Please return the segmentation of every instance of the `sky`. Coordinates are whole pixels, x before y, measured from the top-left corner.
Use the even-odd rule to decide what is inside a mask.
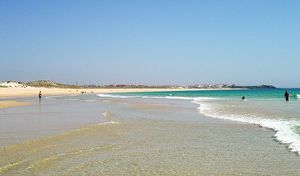
[[[94,84],[175,84],[182,85],[208,83],[226,83],[242,85],[251,85],[270,84],[280,87],[300,87],[300,1],[296,0],[135,0],[94,0],[25,0],[0,0],[0,80],[30,81],[35,80],[52,80],[65,83]]]

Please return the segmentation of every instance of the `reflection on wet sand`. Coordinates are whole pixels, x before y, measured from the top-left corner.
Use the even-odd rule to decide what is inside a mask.
[[[133,103],[129,105],[131,105],[130,107],[135,109],[142,110],[163,110],[169,108],[169,106],[167,105],[157,104],[153,104],[140,102],[138,103]]]
[[[20,106],[24,106],[31,105],[31,103],[27,102],[22,102],[10,100],[8,101],[0,101],[0,108],[7,108]]]
[[[188,102],[163,102],[159,100],[121,100],[117,102],[107,101],[87,102],[83,101],[67,104],[63,103],[58,109],[51,109],[51,112],[61,112],[68,113],[67,108],[74,110],[80,107],[80,112],[84,111],[80,120],[87,118],[87,113],[92,111],[91,115],[102,116],[105,120],[59,134],[41,138],[3,147],[0,150],[0,175],[6,176],[15,175],[29,176],[34,175],[63,175],[69,176],[89,175],[193,175],[298,175],[300,171],[300,157],[287,151],[283,145],[279,145],[270,139],[275,132],[268,130],[263,130],[255,126],[227,121],[218,120],[199,115],[195,107]],[[43,117],[50,120],[55,113],[51,113]],[[49,110],[45,101],[42,114]]]
[[[3,148],[0,152],[1,175],[38,175],[136,175],[231,175],[237,173],[258,173],[252,168],[265,168],[274,169],[274,172],[267,170],[258,170],[263,175],[268,173],[272,175],[278,175],[278,170],[282,168],[280,174],[288,174],[283,170],[288,168],[289,172],[296,173],[300,171],[293,163],[282,161],[275,156],[270,154],[269,150],[273,142],[266,143],[252,148],[253,143],[258,143],[259,138],[255,137],[256,133],[252,127],[241,125],[230,125],[230,130],[215,124],[185,123],[181,123],[169,121],[149,120],[125,120],[118,124],[112,123],[92,125],[56,136],[41,139]],[[291,153],[285,152],[287,157],[295,163],[299,163],[299,159],[287,155]],[[211,128],[217,128],[212,134]],[[285,150],[274,149],[280,152]],[[241,145],[240,141],[244,141]]]

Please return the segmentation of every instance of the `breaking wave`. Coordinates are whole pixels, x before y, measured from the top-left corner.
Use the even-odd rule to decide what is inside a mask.
[[[213,105],[208,102],[203,102],[195,100],[191,102],[198,104],[199,108],[198,107],[199,112],[207,116],[215,118],[240,122],[252,124],[259,125],[259,126],[271,129],[275,131],[275,135],[274,136],[280,143],[287,144],[289,149],[293,152],[300,154],[300,136],[293,130],[297,127],[300,126],[300,121],[285,120],[279,119],[271,119],[263,117],[258,117],[254,115],[253,116],[245,115],[236,115],[238,114],[225,115],[221,112],[216,111]]]
[[[274,136],[280,143],[287,144],[289,149],[293,152],[300,154],[300,136],[294,130],[300,125],[300,121],[292,120],[275,119],[271,119],[267,117],[257,117],[256,115],[250,116],[252,115],[236,114],[232,114],[228,115],[217,111],[212,103],[209,102],[212,100],[223,100],[226,98],[206,97],[193,97],[167,96],[125,96],[105,94],[98,94],[99,97],[123,98],[160,98],[167,99],[186,100],[190,100],[191,102],[199,105],[199,112],[207,116],[215,118],[240,122],[258,125],[262,127],[268,128],[274,130],[275,134]],[[300,98],[300,96],[298,93],[297,98]]]

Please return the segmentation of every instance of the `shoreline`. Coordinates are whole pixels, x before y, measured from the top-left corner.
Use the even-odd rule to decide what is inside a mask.
[[[270,139],[275,133],[270,129],[263,130],[259,126],[212,118],[195,111],[196,106],[188,101],[176,100],[169,100],[163,101],[156,99],[122,99],[118,101],[102,101],[87,104],[80,101],[76,101],[70,104],[62,102],[69,100],[57,99],[54,111],[63,114],[71,110],[78,115],[77,120],[71,116],[57,117],[47,113],[48,104],[43,104],[43,117],[37,109],[35,114],[31,113],[24,117],[20,116],[14,117],[14,113],[23,111],[14,108],[6,113],[11,118],[7,118],[8,122],[13,124],[25,118],[27,127],[16,131],[21,134],[17,136],[13,133],[6,134],[17,137],[15,142],[8,140],[9,145],[4,145],[3,150],[0,151],[1,161],[0,173],[4,175],[12,175],[17,172],[27,175],[38,174],[51,175],[55,169],[57,175],[84,175],[90,171],[102,174],[101,170],[108,168],[102,175],[118,175],[122,173],[135,173],[147,176],[145,170],[154,175],[234,175],[238,173],[248,173],[252,175],[297,175],[299,171],[299,156],[289,153],[284,145],[279,145]],[[65,107],[77,107],[81,105],[84,113],[78,114],[75,108],[69,109]],[[108,116],[106,123],[99,122],[100,116],[104,120],[104,116]],[[49,124],[48,118],[57,118]],[[99,112],[106,112],[106,115],[94,114]],[[132,118],[133,114],[143,118]],[[70,122],[75,124],[66,126]],[[26,135],[30,137],[25,140]],[[86,116],[86,112],[91,113]],[[58,128],[53,131],[53,127]],[[137,166],[141,170],[136,170]],[[88,116],[92,118],[87,120]],[[67,168],[76,168],[75,170]]]
[[[138,92],[151,92],[172,91],[193,91],[212,90],[241,90],[243,89],[235,88],[224,88],[202,89],[191,89],[185,88],[181,89],[177,88],[128,88],[87,88],[88,89],[83,88],[79,89],[67,88],[51,88],[39,87],[41,88],[35,87],[28,87],[24,88],[0,88],[0,100],[4,98],[9,98],[28,97],[32,97],[37,96],[39,91],[42,91],[43,96],[60,95],[76,95],[85,94],[106,93],[117,93]]]

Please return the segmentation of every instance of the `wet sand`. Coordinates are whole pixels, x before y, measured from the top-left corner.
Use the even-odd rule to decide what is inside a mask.
[[[112,93],[133,92],[151,92],[170,91],[174,91],[195,90],[202,90],[200,89],[195,89],[173,88],[82,88],[78,89],[64,88],[60,88],[30,87],[12,87],[6,88],[0,87],[0,98],[22,97],[38,96],[39,91],[42,91],[43,96],[58,95],[78,95],[83,94],[104,93]],[[215,90],[221,90],[219,89],[212,89]],[[211,90],[209,89],[204,89],[207,90]],[[227,91],[227,88],[223,88],[226,89]]]
[[[0,108],[8,108],[12,107],[23,106],[29,105],[32,103],[24,102],[20,102],[11,100],[9,101],[0,101]]]
[[[43,126],[47,124],[52,126],[52,130],[42,136],[33,137],[33,140],[28,140],[25,135],[22,139],[3,146],[0,151],[0,175],[116,175],[300,175],[300,157],[288,151],[285,146],[276,142],[272,136],[274,132],[270,130],[247,124],[209,118],[200,114],[196,111],[197,106],[186,101],[168,100],[133,99],[118,99],[83,97],[68,97],[45,100],[40,110],[36,104],[30,107],[20,107],[7,109],[6,115],[0,115],[1,125],[5,118],[14,117],[17,122],[22,118],[15,114],[21,112],[27,114],[32,118],[27,123],[37,122],[40,116],[38,125],[32,125],[30,129],[35,129],[35,134],[43,131]],[[15,131],[7,129],[7,132],[16,134],[28,131],[26,126]],[[7,124],[15,124],[15,121],[6,121]],[[59,114],[63,114],[67,120],[63,120]],[[108,123],[111,121],[119,123]],[[69,124],[66,129],[65,124]],[[36,105],[36,109],[32,108]]]

